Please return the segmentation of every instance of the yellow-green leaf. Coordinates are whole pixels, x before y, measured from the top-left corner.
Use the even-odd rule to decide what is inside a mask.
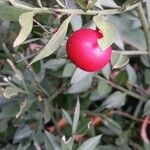
[[[50,55],[60,46],[64,39],[65,38],[68,27],[68,25],[71,19],[71,16],[67,18],[61,25],[59,29],[50,40],[48,43],[40,53],[33,59],[29,65],[31,65],[31,64],[40,60],[44,58],[49,56]]]
[[[21,24],[21,29],[18,36],[17,37],[14,42],[14,45],[13,46],[15,47],[19,45],[26,40],[26,39],[32,30],[33,24],[33,17],[35,13],[33,12],[27,12],[23,13],[21,16],[20,14],[19,20],[20,26]]]
[[[121,53],[122,52],[113,51],[111,59],[111,63],[114,69],[116,68],[120,68],[123,67],[128,64],[129,60],[129,58]]]
[[[95,17],[94,15],[93,20],[98,28],[99,28],[103,35],[103,38],[98,40],[98,43],[101,50],[104,50],[113,44],[116,39],[117,31],[116,27],[111,23],[109,22],[99,15],[96,16]]]

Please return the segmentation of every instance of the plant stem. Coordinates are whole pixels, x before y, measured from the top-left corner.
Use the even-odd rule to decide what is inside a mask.
[[[142,101],[140,101],[137,106],[133,115],[133,117],[137,118],[140,112],[144,102]],[[134,122],[132,122],[129,129],[132,129],[134,127],[136,123]]]
[[[135,8],[140,4],[138,3],[134,4],[127,7],[126,8],[126,9],[121,11],[118,7],[118,9],[114,9],[100,10],[91,10],[85,11],[81,9],[67,9],[63,8],[63,9],[50,8],[44,7],[40,8],[36,7],[31,7],[15,2],[15,7],[17,7],[32,11],[37,11],[39,13],[43,13],[41,12],[47,13],[51,13],[49,14],[55,13],[70,14],[86,15],[98,15],[96,14],[105,15],[110,15],[119,14],[123,12],[125,12],[131,10]]]
[[[112,50],[115,51],[122,53],[121,54],[129,56],[140,55],[147,55],[148,53],[149,52],[145,51],[140,50],[142,51],[136,50],[127,50],[123,51],[117,50]]]
[[[99,75],[97,75],[93,76],[105,82],[115,88],[121,91],[126,93],[128,95],[135,98],[144,102],[145,100],[146,102],[146,98],[142,96],[141,96],[138,94],[128,90],[118,85],[117,85],[114,83],[108,80],[107,80]]]
[[[138,116],[144,103],[144,101],[140,101],[137,106],[133,115],[133,117],[138,118]],[[136,122],[132,122],[129,127],[128,132],[128,138],[131,134],[133,129],[136,124]]]
[[[146,17],[143,9],[142,4],[140,4],[139,6],[138,4],[137,11],[139,15],[139,17],[141,21],[145,34],[146,41],[147,47],[148,53],[149,51],[149,57],[150,55],[150,35],[149,24]]]
[[[50,31],[47,30],[41,23],[34,19],[32,20],[43,29],[46,33],[51,34]]]
[[[84,11],[80,9],[61,9],[49,8],[49,10],[53,12],[53,11],[55,12],[67,14],[71,14],[86,15],[98,15],[96,14],[105,15],[109,15],[120,14],[120,13],[128,11],[135,8],[140,4],[137,3],[133,5],[127,7],[126,10],[121,11],[118,9],[114,9],[100,10],[92,10]]]
[[[150,4],[148,0],[146,3],[146,9],[148,22],[150,23],[150,17],[149,8]]]

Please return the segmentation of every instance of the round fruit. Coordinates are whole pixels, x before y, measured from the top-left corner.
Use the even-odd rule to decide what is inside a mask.
[[[101,32],[91,29],[80,29],[76,31],[68,38],[66,45],[66,49],[68,57],[76,66],[85,71],[92,72],[101,70],[109,61],[111,56],[112,50],[111,46],[102,51],[101,51],[97,42],[97,40],[102,38],[103,36]]]

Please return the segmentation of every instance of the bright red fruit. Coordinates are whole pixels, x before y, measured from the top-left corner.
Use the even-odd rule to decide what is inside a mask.
[[[68,38],[66,46],[67,53],[68,57],[76,66],[85,71],[92,72],[101,70],[109,61],[111,56],[112,50],[111,46],[107,48],[103,51],[101,51],[97,42],[97,40],[102,38],[103,36],[101,32],[91,29],[80,29],[76,31]]]

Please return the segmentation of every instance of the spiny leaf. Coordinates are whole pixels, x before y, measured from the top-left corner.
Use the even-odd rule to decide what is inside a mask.
[[[116,39],[117,31],[116,27],[111,23],[106,20],[105,20],[99,15],[96,16],[95,17],[94,15],[93,20],[98,28],[99,28],[103,35],[103,38],[99,39],[98,38],[98,43],[101,50],[104,50],[113,44],[113,43]]]
[[[70,114],[63,109],[62,110],[62,114],[64,119],[71,125],[72,125],[72,120]]]
[[[113,51],[111,59],[111,63],[114,69],[115,68],[119,68],[123,67],[128,64],[129,60],[129,58],[128,57],[124,55],[119,52],[115,51]]]
[[[62,150],[72,150],[73,144],[73,138],[71,136],[67,141],[65,136],[64,135],[62,138],[62,141],[61,146]]]
[[[77,150],[88,150],[86,149],[94,150],[98,144],[102,135],[98,135],[100,136],[96,136],[92,138],[90,138],[90,139],[85,141]]]
[[[69,83],[73,84],[79,82],[84,79],[88,77],[93,76],[94,73],[87,72],[82,70],[79,68],[77,68],[74,73],[71,79],[71,82]]]
[[[65,38],[68,27],[68,25],[71,19],[71,16],[69,16],[61,25],[59,29],[50,40],[48,43],[40,53],[33,59],[29,65],[31,65],[31,64],[40,60],[44,58],[49,56],[50,55],[60,46],[64,39]]]
[[[80,103],[78,98],[77,102],[74,114],[73,122],[72,129],[72,133],[74,134],[75,133],[77,128],[80,115]]]
[[[115,92],[108,97],[102,104],[101,107],[104,108],[118,108],[122,107],[125,103],[126,99],[126,94],[119,91],[117,91]]]
[[[32,29],[33,25],[33,17],[35,13],[33,12],[26,12],[22,14],[19,18],[19,22],[21,26],[21,29],[17,38],[15,39],[14,44],[13,46],[15,47],[19,45],[26,40],[26,39],[30,33]]]

